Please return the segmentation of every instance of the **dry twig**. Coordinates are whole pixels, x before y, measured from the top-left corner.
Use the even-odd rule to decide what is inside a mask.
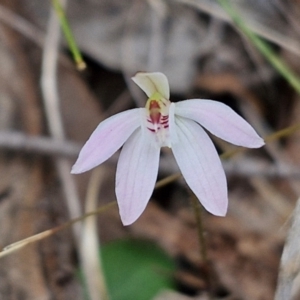
[[[44,45],[42,71],[41,81],[43,97],[45,105],[47,119],[51,135],[58,140],[64,140],[64,130],[60,114],[59,99],[56,77],[58,53],[60,33],[60,27],[55,12],[51,11],[48,28],[48,31]],[[56,161],[56,165],[63,184],[64,193],[66,198],[70,216],[71,218],[75,218],[81,215],[81,211],[79,198],[74,181],[70,173],[71,166],[68,160],[59,157]],[[74,233],[78,246],[80,243],[80,226],[78,223],[74,228]]]

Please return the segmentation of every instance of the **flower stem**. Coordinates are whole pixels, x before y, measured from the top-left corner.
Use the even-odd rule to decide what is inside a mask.
[[[207,255],[207,250],[206,241],[203,224],[202,214],[203,212],[202,207],[199,201],[194,194],[191,193],[191,203],[194,211],[197,227],[199,246],[200,256],[203,263],[207,263],[208,262]]]
[[[194,194],[190,191],[191,197],[191,204],[194,211],[197,227],[199,246],[199,251],[201,259],[202,267],[202,271],[207,284],[207,296],[209,300],[213,300],[214,299],[212,291],[213,285],[214,272],[211,264],[208,259],[207,254],[207,244],[204,230],[203,221],[203,208],[199,201]]]

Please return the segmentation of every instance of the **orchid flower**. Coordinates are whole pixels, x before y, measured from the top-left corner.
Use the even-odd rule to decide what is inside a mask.
[[[158,72],[154,73],[139,72],[132,79],[148,96],[145,108],[135,108],[117,114],[100,123],[82,149],[77,160],[72,169],[73,174],[81,173],[89,170],[104,162],[123,146],[117,165],[116,178],[116,193],[121,219],[124,225],[132,224],[143,212],[153,192],[158,173],[160,150],[162,146],[171,148],[180,170],[188,185],[208,212],[218,216],[225,216],[228,204],[226,177],[218,154],[211,140],[203,127],[214,135],[226,141],[236,145],[251,148],[258,148],[264,145],[264,141],[247,122],[229,107],[217,101],[197,99],[186,100],[175,103],[169,101],[170,96],[168,80],[164,74]]]

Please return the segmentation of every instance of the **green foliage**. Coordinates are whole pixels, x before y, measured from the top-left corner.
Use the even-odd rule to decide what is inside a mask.
[[[109,292],[112,300],[130,300],[134,299],[141,300],[150,300],[162,289],[170,289],[174,288],[173,275],[175,268],[174,262],[160,249],[154,244],[147,241],[135,240],[121,240],[104,246],[101,250],[104,271]]]
[[[174,261],[168,256],[158,247],[153,243],[148,241],[128,239],[129,240],[119,240],[106,245],[102,246],[101,253],[103,267],[105,279],[110,298],[110,300],[150,300],[163,289],[175,289],[174,279],[175,265]],[[78,275],[84,285],[83,273],[80,269]],[[85,288],[85,300],[89,299]]]

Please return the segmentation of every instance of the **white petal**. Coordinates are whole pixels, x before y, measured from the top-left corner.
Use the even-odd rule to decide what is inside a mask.
[[[158,72],[153,73],[139,72],[131,79],[146,93],[147,97],[151,97],[154,93],[158,92],[160,94],[166,99],[168,100],[170,98],[169,85],[167,77],[162,73]]]
[[[152,194],[157,177],[158,171],[160,148],[156,147],[143,135],[141,129],[137,129],[123,146],[118,163],[116,177],[116,192],[121,218],[124,225],[130,225],[142,214]]]
[[[72,169],[71,173],[76,174],[87,171],[102,163],[114,154],[125,142],[129,137],[141,124],[141,115],[145,109],[141,108],[128,110],[115,115],[101,122],[92,134],[81,150],[78,158]]]
[[[216,101],[197,99],[190,100],[187,100],[176,103],[175,114],[187,118],[191,119],[199,123],[214,135],[233,144],[250,148],[258,148],[264,145],[264,141],[255,131],[252,126],[225,104]]]
[[[172,144],[173,153],[184,178],[191,189],[198,198],[206,210],[215,215],[222,216],[226,215],[228,202],[226,177],[216,150],[212,142],[204,130],[194,121],[178,117],[175,119],[178,142]]]

